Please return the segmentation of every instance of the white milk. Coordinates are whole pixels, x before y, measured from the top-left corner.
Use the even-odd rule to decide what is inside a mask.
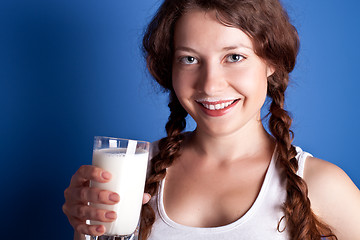
[[[125,235],[132,234],[136,228],[139,220],[142,204],[148,159],[149,153],[142,150],[142,152],[131,155],[125,155],[126,149],[122,148],[111,148],[107,149],[94,150],[93,155],[93,160],[92,164],[108,171],[112,174],[111,182],[105,183],[92,182],[90,186],[117,192],[120,196],[120,202],[114,205],[92,204],[98,208],[110,210],[117,212],[117,219],[113,222],[107,223],[105,222],[91,221],[92,226],[100,224],[106,226],[106,231],[105,235]]]

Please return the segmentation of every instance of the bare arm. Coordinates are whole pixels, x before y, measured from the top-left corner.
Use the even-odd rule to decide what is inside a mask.
[[[333,164],[317,158],[312,157],[308,157],[306,163],[304,173],[304,179],[308,186],[309,192],[309,196],[312,206],[313,211],[326,223],[330,226],[338,238],[340,240],[360,240],[360,191],[343,170]]]

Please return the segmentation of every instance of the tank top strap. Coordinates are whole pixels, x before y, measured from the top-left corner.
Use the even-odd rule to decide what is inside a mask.
[[[308,156],[312,157],[313,156],[309,153],[304,151],[300,148],[301,147],[295,146],[297,153],[296,158],[298,162],[298,168],[297,175],[303,178],[304,173],[304,169],[306,160]]]

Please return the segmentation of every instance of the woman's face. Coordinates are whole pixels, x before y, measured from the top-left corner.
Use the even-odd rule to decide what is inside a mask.
[[[174,41],[174,54],[172,74],[172,81],[175,92],[181,104],[197,123],[197,128],[211,133],[222,134],[228,134],[241,129],[245,126],[249,126],[260,123],[260,110],[266,98],[267,88],[267,77],[273,73],[273,69],[254,53],[252,41],[244,32],[237,28],[226,26],[218,22],[214,12],[207,12],[200,10],[191,10],[179,19],[175,26]]]

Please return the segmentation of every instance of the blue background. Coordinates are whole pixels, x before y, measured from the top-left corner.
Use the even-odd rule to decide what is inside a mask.
[[[68,185],[71,177],[81,164],[91,164],[92,142],[95,135],[113,136],[153,141],[165,135],[164,126],[168,115],[166,95],[159,90],[146,72],[140,49],[143,29],[159,5],[159,0],[120,1],[116,0],[99,1],[95,0],[1,0],[0,5],[0,110],[1,193],[0,204],[2,237],[29,235],[28,239],[72,239],[72,230],[61,210],[64,201],[63,192]],[[358,156],[360,128],[358,123],[360,115],[358,100],[360,87],[359,68],[359,57],[360,19],[358,15],[359,3],[355,0],[336,1],[332,0],[288,0],[283,1],[301,37],[301,49],[296,69],[291,76],[292,80],[287,96],[287,108],[294,116],[295,144],[319,157],[334,163],[346,171],[358,187],[360,186],[360,165]],[[188,129],[193,129],[196,125],[191,121]]]

